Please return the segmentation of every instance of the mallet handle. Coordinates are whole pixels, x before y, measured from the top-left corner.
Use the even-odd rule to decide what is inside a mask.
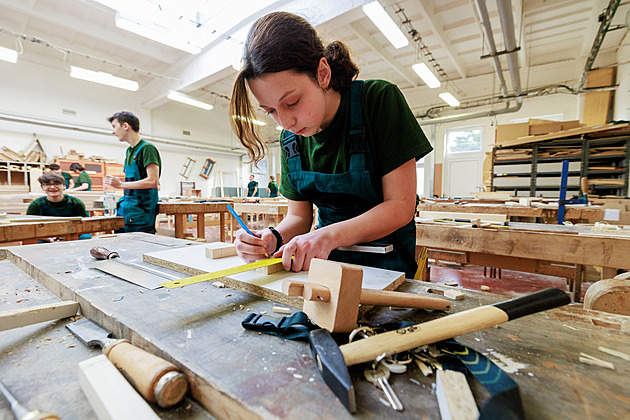
[[[568,304],[570,300],[567,294],[559,289],[551,288],[518,298],[492,305],[472,309],[443,317],[435,320],[401,329],[381,334],[339,346],[347,366],[375,360],[378,356],[386,352],[401,352],[420,346],[433,343],[500,324],[519,317]]]
[[[389,306],[405,308],[415,308],[437,310],[441,310],[445,311],[451,309],[451,302],[445,299],[424,296],[412,293],[408,293],[392,291],[380,291],[369,289],[362,289],[360,299],[361,304],[377,306]]]

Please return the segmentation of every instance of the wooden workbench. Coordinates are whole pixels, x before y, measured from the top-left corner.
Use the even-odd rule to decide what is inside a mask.
[[[0,243],[9,242],[16,242],[20,241],[25,244],[33,243],[37,243],[40,238],[59,237],[64,237],[68,240],[76,240],[80,234],[103,232],[110,232],[124,227],[124,218],[120,217],[111,217],[99,216],[79,218],[69,218],[69,220],[45,221],[32,221],[38,216],[28,216],[28,221],[20,221],[20,217],[16,216],[13,222],[5,224],[0,224]]]
[[[287,214],[288,210],[288,205],[286,201],[273,201],[275,202],[255,203],[233,203],[232,205],[236,213],[240,215],[243,220],[247,222],[247,215],[259,215],[270,216],[274,218],[274,222],[276,225],[280,223]],[[230,225],[231,237],[234,238],[234,231],[241,227],[230,217]]]
[[[439,223],[416,223],[416,245],[434,249],[469,253],[467,262],[474,264],[514,270],[556,275],[562,275],[562,268],[557,268],[557,273],[537,271],[541,266],[553,263],[576,265],[577,272],[571,289],[573,299],[579,301],[583,271],[581,267],[587,265],[599,266],[608,269],[630,269],[630,237],[620,237],[596,235],[589,235],[591,228],[587,226],[570,226],[530,223],[510,223],[510,227],[484,228],[473,228],[469,225]]]
[[[553,219],[557,224],[558,211],[558,207],[547,207],[543,206],[537,207],[513,206],[505,205],[473,204],[461,205],[437,203],[433,204],[427,203],[420,203],[417,208],[417,211],[452,212],[467,213],[504,214],[511,218],[515,217],[524,218],[531,218],[541,222],[545,219]],[[566,206],[564,220],[576,223],[584,222],[591,223],[604,220],[605,209],[599,207],[595,208]]]
[[[158,214],[174,215],[175,233],[175,238],[184,238],[184,218],[191,214],[196,214],[197,224],[197,238],[205,238],[205,213],[219,213],[219,221],[220,241],[225,242],[225,214],[228,212],[227,207],[228,202],[206,202],[202,203],[186,202],[180,202],[178,203],[159,203]]]
[[[179,289],[144,290],[132,284],[89,268],[92,260],[88,249],[97,244],[119,252],[122,258],[141,263],[142,253],[177,247],[203,246],[177,239],[134,233],[93,240],[8,248],[9,260],[65,300],[76,299],[80,304],[82,313],[118,337],[129,338],[134,344],[175,362],[191,379],[192,395],[215,417],[237,419],[323,419],[440,418],[435,395],[431,392],[434,377],[424,377],[413,367],[405,375],[392,375],[390,381],[406,408],[399,414],[382,404],[383,393],[362,378],[362,366],[350,370],[357,392],[358,413],[352,416],[345,410],[319,376],[307,344],[243,330],[239,323],[251,312],[272,314],[274,303],[237,290],[213,288],[208,282]],[[630,333],[630,322],[627,317],[584,311],[576,305],[516,320],[499,327],[462,336],[458,339],[498,362],[502,359],[523,364],[511,375],[519,384],[527,419],[583,418],[623,418],[630,415],[630,363],[596,351],[599,345],[625,351]],[[84,398],[76,395],[76,359],[69,356],[84,350],[79,342],[60,327],[34,327],[36,333],[5,341],[5,332],[0,333],[0,376],[29,407],[55,411],[64,418],[84,418],[85,401],[78,408],[66,403],[69,398]],[[381,309],[369,315],[372,323],[399,320],[422,322],[443,315],[437,312]],[[453,302],[454,312],[500,301],[505,298],[480,292],[466,291],[466,299]],[[614,362],[617,367],[615,371],[577,363],[580,351]],[[401,290],[424,294],[427,286],[423,282],[407,281]],[[0,298],[14,303],[13,287],[8,295],[0,288]],[[0,415],[5,414],[8,407],[4,400],[0,405]],[[53,345],[58,349],[55,353],[46,349]],[[55,252],[41,252],[54,246]],[[158,413],[163,419],[169,414]]]

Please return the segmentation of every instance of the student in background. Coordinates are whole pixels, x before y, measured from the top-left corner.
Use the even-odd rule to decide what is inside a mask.
[[[269,176],[270,180],[268,184],[267,189],[270,198],[274,198],[278,197],[278,185],[276,181],[274,180],[274,176]]]
[[[88,216],[83,202],[79,199],[63,193],[65,184],[64,178],[56,173],[50,172],[42,175],[38,179],[42,188],[46,194],[46,196],[38,198],[31,202],[27,210],[27,215],[53,216],[64,217],[71,217],[75,216],[86,217]],[[79,235],[79,239],[90,239],[91,235],[87,234]],[[50,242],[57,240],[57,238],[48,238],[47,241]]]
[[[65,182],[65,188],[68,189],[74,188],[75,182],[74,184],[74,180],[71,175],[67,173],[62,171],[60,166],[55,163],[53,163],[49,165],[49,167],[50,171],[57,174],[61,175],[64,178]]]
[[[254,180],[254,175],[250,175],[249,180],[247,197],[258,197],[258,184],[259,183]]]
[[[254,162],[262,160],[266,153],[266,142],[253,124],[253,110],[260,106],[284,129],[281,135],[282,195],[288,199],[288,214],[275,228],[253,231],[254,237],[243,230],[237,231],[235,245],[239,256],[246,261],[254,261],[270,254],[281,258],[285,269],[295,271],[308,270],[312,257],[406,272],[407,278],[413,278],[417,267],[415,257],[416,161],[430,152],[432,148],[398,87],[384,80],[354,81],[359,72],[344,44],[336,40],[325,47],[315,30],[304,18],[285,12],[273,12],[253,23],[246,41],[242,69],[236,77],[229,109],[232,128]],[[338,247],[370,242],[393,244],[393,250],[385,254],[340,251]],[[318,228],[311,231],[314,204],[318,209]],[[256,99],[255,105],[250,102],[250,94]]]
[[[152,144],[140,138],[139,131],[140,123],[138,118],[131,112],[121,111],[108,118],[113,128],[113,133],[120,142],[126,142],[129,146],[127,150],[124,169],[125,181],[110,175],[106,175],[104,183],[113,187],[124,189],[124,194],[117,204],[117,215],[125,218],[124,232],[142,232],[156,234],[155,221],[158,211],[158,188],[161,169],[161,159],[157,148]]]
[[[68,192],[81,191],[91,191],[91,187],[92,183],[90,176],[85,172],[85,168],[80,165],[80,164],[75,162],[70,165],[70,169],[73,173],[78,175],[78,177],[73,188],[69,189],[68,188]]]

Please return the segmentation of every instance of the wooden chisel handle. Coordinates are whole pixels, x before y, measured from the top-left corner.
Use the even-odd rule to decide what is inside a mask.
[[[113,340],[105,346],[104,353],[140,393],[148,401],[156,403],[162,407],[169,407],[177,403],[182,399],[188,388],[187,380],[183,373],[179,372],[175,365],[163,359],[145,351],[133,345],[127,340]]]
[[[551,288],[500,303],[476,308],[443,317],[435,320],[401,329],[380,334],[339,346],[347,366],[375,360],[378,356],[386,352],[392,352],[396,353],[412,349],[416,347],[437,342],[454,337],[500,324],[519,317],[550,309],[570,303],[570,299],[566,293],[559,289]]]
[[[409,293],[392,291],[380,291],[369,289],[362,289],[360,299],[360,304],[379,306],[390,306],[404,308],[415,308],[448,311],[451,307],[451,302],[445,299],[424,296],[413,293]]]

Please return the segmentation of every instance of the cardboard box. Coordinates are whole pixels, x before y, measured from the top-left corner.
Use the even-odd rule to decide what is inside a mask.
[[[550,122],[535,124],[529,126],[529,135],[539,135],[551,133],[561,131],[562,127],[562,123],[558,121],[559,122]]]
[[[496,131],[496,138],[495,142],[498,144],[511,140],[518,139],[516,138],[524,137],[529,135],[529,122],[523,123],[498,125]]]

